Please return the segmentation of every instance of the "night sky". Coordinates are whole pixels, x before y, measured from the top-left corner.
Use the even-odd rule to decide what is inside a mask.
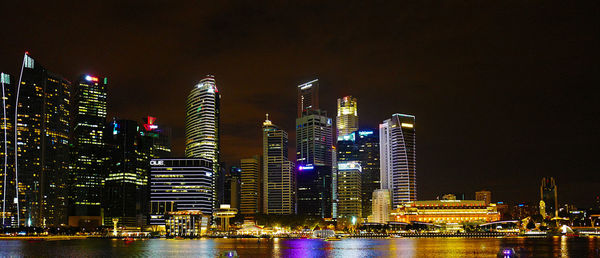
[[[430,199],[447,192],[461,192],[474,199],[474,190],[491,189],[493,201],[538,201],[541,176],[553,176],[557,179],[559,201],[588,206],[600,192],[600,99],[594,89],[599,86],[599,1],[567,1],[556,3],[544,1],[505,1],[491,5],[489,1],[412,1],[392,6],[366,1],[362,3],[306,1],[296,4],[260,4],[253,1],[237,4],[200,3],[196,1],[167,6],[168,1],[146,1],[135,3],[56,3],[52,1],[28,2],[8,0],[0,2],[0,70],[16,77],[25,50],[48,69],[73,80],[82,72],[109,77],[109,116],[139,120],[148,114],[158,116],[158,122],[173,128],[175,155],[183,155],[185,100],[192,87],[207,74],[215,74],[222,97],[222,158],[229,163],[261,152],[261,125],[265,114],[290,133],[290,146],[294,147],[294,127],[296,112],[296,84],[319,77],[321,107],[334,117],[336,98],[347,95],[358,97],[360,127],[375,127],[394,113],[407,113],[416,115],[418,199]]]

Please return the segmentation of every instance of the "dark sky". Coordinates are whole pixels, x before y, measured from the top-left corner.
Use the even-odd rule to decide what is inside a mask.
[[[184,101],[192,86],[206,74],[215,74],[222,97],[222,158],[228,162],[261,152],[260,126],[266,112],[271,114],[271,120],[287,129],[292,137],[296,108],[296,84],[318,77],[321,81],[321,105],[333,116],[337,97],[351,94],[358,98],[361,127],[375,127],[394,113],[409,113],[417,116],[418,195],[420,199],[430,199],[445,192],[463,192],[474,199],[474,191],[485,188],[493,191],[493,201],[538,201],[541,176],[553,176],[557,179],[560,202],[588,204],[600,193],[600,106],[595,88],[599,86],[599,1],[494,1],[418,1],[388,5],[367,0],[361,3],[308,1],[296,4],[263,4],[248,0],[241,3],[191,2],[146,1],[135,3],[57,3],[7,0],[0,3],[0,70],[16,75],[25,50],[49,70],[71,79],[84,72],[109,77],[109,115],[137,120],[149,114],[158,116],[158,122],[173,127],[176,154],[183,154]]]

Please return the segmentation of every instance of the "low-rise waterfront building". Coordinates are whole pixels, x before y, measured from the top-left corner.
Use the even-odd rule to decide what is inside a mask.
[[[428,200],[426,201],[414,201],[401,204],[391,212],[391,217],[392,221],[409,223],[414,222],[441,223],[483,222],[488,222],[495,221],[500,219],[500,215],[497,210],[495,204],[486,205],[485,201],[469,200]]]
[[[166,237],[197,237],[205,234],[208,228],[210,216],[204,214],[198,210],[186,210],[182,211],[168,212],[166,216],[165,221]]]

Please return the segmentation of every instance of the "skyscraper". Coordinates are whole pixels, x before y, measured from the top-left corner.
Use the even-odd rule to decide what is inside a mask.
[[[75,82],[72,99],[72,125],[71,169],[69,179],[69,226],[80,226],[80,219],[88,221],[94,216],[95,226],[101,225],[101,206],[104,175],[104,162],[107,157],[104,138],[104,128],[106,123],[107,109],[107,79],[89,75],[83,75]]]
[[[13,169],[13,157],[10,153],[14,150],[13,143],[14,102],[13,95],[14,87],[8,74],[4,73],[0,73],[0,83],[2,86],[1,98],[2,96],[2,107],[0,123],[0,154],[1,158],[0,169],[0,185],[2,197],[0,200],[2,211],[2,223],[0,227],[12,227],[16,226],[16,219],[17,221],[15,198],[16,188]]]
[[[360,165],[360,161],[354,160],[352,161],[338,161],[337,168],[337,183],[338,187],[337,192],[338,203],[337,204],[337,210],[338,218],[362,218],[361,197],[362,192],[361,189],[361,178],[362,170]]]
[[[213,188],[216,188],[216,178],[220,170],[219,166],[220,162],[220,96],[214,76],[208,75],[197,84],[193,88],[188,96],[186,104],[186,115],[185,126],[186,144],[185,153],[186,157],[197,158],[205,158],[211,160],[213,164]],[[217,195],[216,189],[213,189],[213,209],[216,209]]]
[[[297,184],[298,188],[297,197],[297,208],[298,214],[325,217],[332,217],[333,203],[333,180],[332,159],[334,156],[332,153],[333,146],[332,131],[332,119],[327,116],[326,112],[318,109],[318,79],[298,86],[298,112],[299,116],[296,120],[296,158],[298,167],[297,174]]]
[[[152,145],[152,158],[167,158],[171,157],[171,129],[168,127],[160,125],[156,123],[157,118],[152,116],[147,116],[143,121],[144,134],[149,137]]]
[[[259,159],[257,155],[253,157],[240,160],[241,174],[241,188],[240,213],[248,215],[249,214],[256,214],[261,212],[261,180]]]
[[[557,188],[556,183],[553,177],[543,177],[542,180],[540,190],[541,196],[541,200],[545,206],[545,217],[557,217],[558,213]]]
[[[228,171],[225,177],[224,188],[224,204],[230,204],[230,207],[239,210],[240,208],[241,186],[241,168],[238,166],[231,166]]]
[[[375,190],[380,188],[380,163],[379,158],[380,154],[379,143],[379,132],[376,130],[365,129],[357,132],[355,141],[358,146],[358,159],[360,163],[362,171],[361,175],[362,207],[362,214],[363,218],[367,218],[372,212],[371,206],[373,202],[373,193]]]
[[[415,201],[417,199],[416,182],[416,145],[415,122],[415,116],[402,114],[394,114],[391,119],[387,119],[379,126],[380,138],[381,189],[390,189],[393,207],[403,202]]]
[[[26,53],[24,57],[20,79],[17,86],[15,98],[15,178],[19,188],[19,197],[18,204],[20,211],[19,215],[21,225],[36,226],[58,226],[67,222],[67,191],[66,187],[69,165],[70,105],[70,91],[71,83],[59,75],[49,72]]]
[[[357,102],[356,98],[349,96],[345,96],[345,97],[337,99],[337,113],[336,122],[337,132],[337,136],[343,136],[349,134],[358,130],[359,125],[358,125]]]
[[[298,85],[298,117],[301,117],[304,112],[312,110],[319,110],[319,83],[318,79],[316,79],[311,81]]]
[[[115,120],[106,127],[104,135],[107,146],[107,150],[108,158],[105,166],[106,172],[103,201],[102,205],[104,209],[104,225],[112,225],[112,219],[119,219],[119,225],[132,226],[140,227],[146,225],[148,216],[148,207],[150,203],[149,196],[149,188],[148,184],[149,178],[150,161],[152,154],[152,142],[149,137],[145,135],[143,130],[136,121],[130,120]]]
[[[266,214],[291,214],[295,213],[295,187],[294,164],[288,160],[288,136],[287,132],[281,129],[270,121],[267,114],[267,119],[263,122],[263,192],[263,212]]]

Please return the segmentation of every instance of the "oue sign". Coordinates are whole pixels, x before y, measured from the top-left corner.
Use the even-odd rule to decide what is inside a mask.
[[[151,160],[150,163],[151,166],[164,166],[164,161],[162,160]]]

